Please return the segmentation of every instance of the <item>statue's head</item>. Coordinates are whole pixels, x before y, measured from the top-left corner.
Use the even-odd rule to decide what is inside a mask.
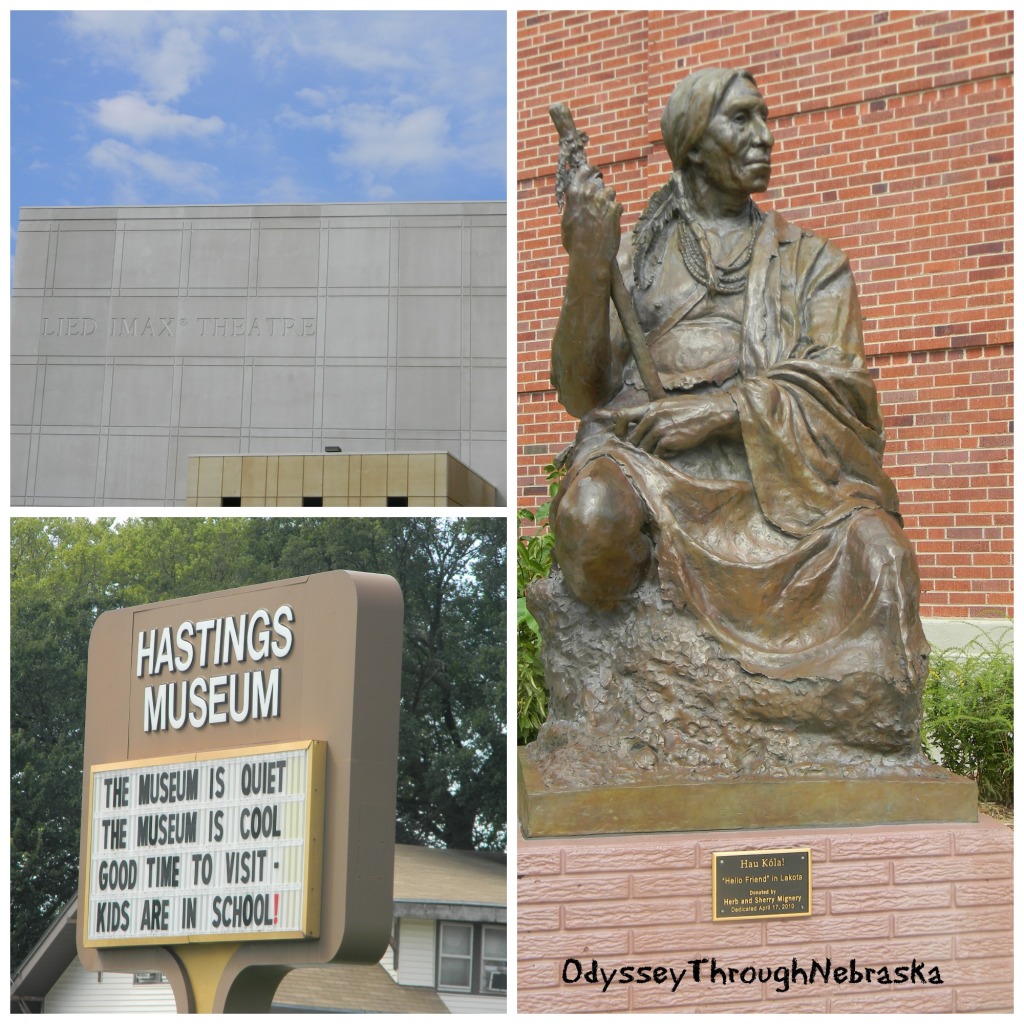
[[[706,68],[691,73],[677,85],[670,98],[661,119],[662,137],[676,170],[700,172],[715,187],[740,188],[749,194],[766,190],[770,173],[770,154],[774,139],[767,125],[767,109],[753,78],[748,72],[717,68]]]

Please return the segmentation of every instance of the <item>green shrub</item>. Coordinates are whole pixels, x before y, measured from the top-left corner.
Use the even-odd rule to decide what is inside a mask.
[[[524,596],[525,588],[536,579],[545,578],[552,568],[553,538],[549,524],[550,499],[556,492],[563,472],[550,464],[545,470],[549,483],[549,500],[534,511],[522,509],[518,514],[517,571],[518,616],[517,673],[517,728],[519,745],[531,742],[547,715],[547,691],[544,680],[544,671],[540,656],[541,640],[536,620],[527,608]]]
[[[1013,651],[1001,642],[980,636],[961,649],[933,651],[924,696],[923,738],[932,758],[954,773],[977,779],[980,799],[1013,807]]]

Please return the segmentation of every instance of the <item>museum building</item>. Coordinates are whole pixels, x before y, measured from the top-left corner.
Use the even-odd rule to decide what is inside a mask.
[[[448,203],[21,209],[12,291],[11,370],[11,505],[325,505],[487,506],[506,502],[506,208],[499,202]]]

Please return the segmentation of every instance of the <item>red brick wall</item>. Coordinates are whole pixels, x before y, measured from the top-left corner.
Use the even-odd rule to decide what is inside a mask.
[[[548,381],[550,338],[557,320],[566,263],[560,244],[553,181],[557,142],[546,110],[553,101],[566,100],[591,140],[587,156],[603,169],[624,207],[623,230],[631,229],[649,196],[671,169],[660,139],[660,113],[673,86],[689,70],[711,65],[743,67],[753,73],[769,105],[776,142],[771,189],[758,202],[835,241],[849,255],[860,291],[869,364],[876,379],[887,430],[886,467],[900,491],[902,511],[921,566],[923,611],[925,615],[988,616],[1011,615],[1012,225],[1012,12],[521,12],[518,17],[518,144],[519,504],[533,508],[547,493],[542,468],[574,438],[575,422],[562,411]]]

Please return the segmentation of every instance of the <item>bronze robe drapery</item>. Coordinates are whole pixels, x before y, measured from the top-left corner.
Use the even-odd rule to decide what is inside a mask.
[[[666,234],[653,284],[642,291],[632,285],[627,236],[619,260],[659,370],[667,383],[716,359],[732,360],[736,371],[725,381],[695,387],[727,391],[738,410],[742,441],[713,440],[671,459],[656,457],[615,436],[607,411],[645,401],[629,363],[621,392],[606,406],[583,419],[563,490],[593,459],[609,458],[619,467],[646,504],[661,590],[667,599],[694,612],[700,626],[748,671],[782,679],[820,677],[839,679],[860,672],[920,683],[928,654],[917,611],[917,573],[913,554],[901,529],[895,488],[882,468],[883,427],[872,380],[864,364],[859,305],[847,260],[835,246],[769,212],[758,226],[745,295],[709,299],[704,288],[689,276],[674,240],[675,224]],[[623,344],[613,315],[613,345]]]

